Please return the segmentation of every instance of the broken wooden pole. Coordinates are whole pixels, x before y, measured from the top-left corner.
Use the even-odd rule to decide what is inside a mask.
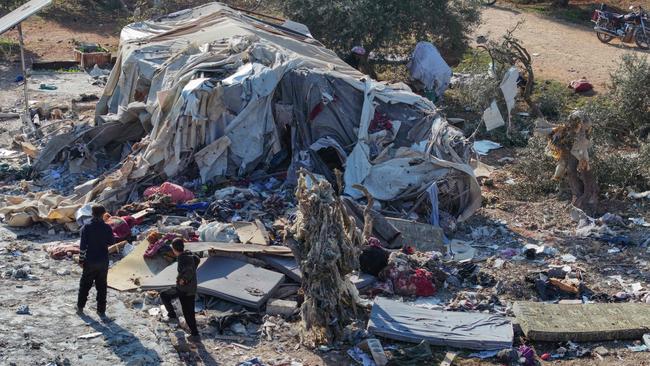
[[[24,104],[25,108],[23,116],[23,123],[33,131],[36,131],[36,127],[31,119],[29,108],[28,89],[28,78],[25,58],[24,43],[24,39],[22,29],[22,23],[18,23],[17,28],[19,37],[19,41],[21,56],[21,61],[23,77],[24,85],[23,91],[24,93]]]

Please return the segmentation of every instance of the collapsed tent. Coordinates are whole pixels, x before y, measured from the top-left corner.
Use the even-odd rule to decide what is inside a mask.
[[[266,171],[287,164],[289,182],[295,182],[295,172],[301,168],[320,174],[336,185],[333,169],[344,171],[345,193],[357,199],[364,195],[351,187],[360,183],[378,200],[384,203],[408,201],[435,190],[438,196],[431,199],[461,220],[470,216],[480,205],[480,190],[469,163],[471,146],[460,131],[447,124],[431,102],[409,91],[379,83],[359,73],[311,37],[305,26],[290,22],[277,24],[239,12],[219,3],[212,3],[150,21],[132,24],[122,30],[119,56],[97,107],[97,124],[121,122],[125,130],[142,131],[142,139],[116,175],[92,182],[92,187],[84,186],[85,202],[123,203],[137,184],[154,175],[168,179],[188,169],[198,169],[203,183],[222,177],[244,177],[256,171]]]

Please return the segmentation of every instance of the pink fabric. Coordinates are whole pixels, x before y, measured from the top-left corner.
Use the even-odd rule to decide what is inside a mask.
[[[584,92],[589,91],[593,89],[593,85],[586,80],[585,79],[581,79],[579,80],[575,80],[571,81],[570,86],[576,92]]]
[[[114,238],[118,240],[123,240],[129,237],[131,233],[131,228],[127,221],[124,218],[116,216],[112,216],[107,220],[107,224],[111,227],[113,234]]]
[[[155,194],[160,194],[169,195],[171,198],[173,203],[182,203],[195,199],[194,193],[189,190],[179,185],[168,182],[164,182],[161,186],[154,186],[147,188],[144,192],[144,197],[147,198]]]

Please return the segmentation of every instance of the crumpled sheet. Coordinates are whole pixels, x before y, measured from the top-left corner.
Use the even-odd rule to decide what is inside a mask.
[[[19,227],[26,227],[38,222],[45,222],[63,224],[75,222],[75,214],[77,210],[81,205],[66,197],[50,192],[40,192],[36,193],[29,193],[23,197],[11,196],[7,196],[0,198],[0,202],[4,207],[0,208],[0,215],[4,215],[4,222],[10,226]]]

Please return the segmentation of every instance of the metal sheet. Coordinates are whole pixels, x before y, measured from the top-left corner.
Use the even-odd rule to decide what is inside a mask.
[[[478,350],[498,350],[512,347],[514,333],[510,321],[501,316],[478,313],[456,312],[431,310],[413,306],[397,301],[379,297],[375,299],[368,325],[368,331],[379,336],[402,341],[418,343],[424,340],[433,345]]]
[[[16,9],[0,19],[0,34],[1,34],[20,23],[40,10],[51,4],[53,0],[31,0]]]

